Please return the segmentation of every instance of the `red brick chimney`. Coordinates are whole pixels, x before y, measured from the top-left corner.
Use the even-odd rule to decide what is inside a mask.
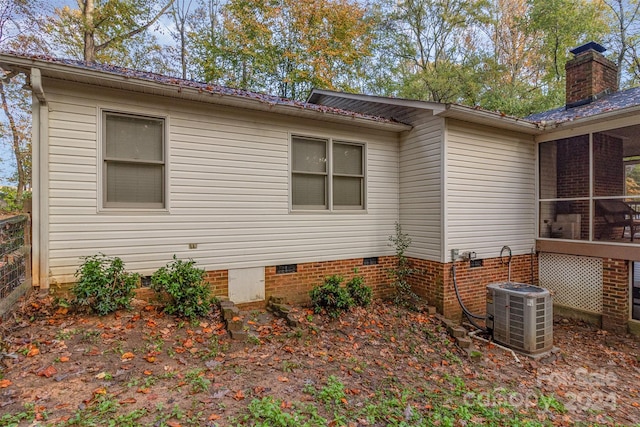
[[[568,61],[565,66],[566,74],[566,108],[570,108],[590,103],[601,96],[618,91],[617,72],[617,67],[615,63],[605,58],[602,54],[606,49],[598,43],[590,42],[569,51],[575,55],[574,58]]]

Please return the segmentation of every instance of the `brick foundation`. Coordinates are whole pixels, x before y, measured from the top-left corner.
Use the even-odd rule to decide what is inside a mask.
[[[297,264],[297,272],[276,275],[276,266],[265,267],[265,300],[241,305],[243,309],[264,309],[270,296],[283,296],[290,304],[306,304],[310,303],[309,292],[314,286],[322,283],[326,276],[341,275],[347,280],[353,277],[355,268],[364,277],[366,285],[371,287],[375,298],[390,298],[393,294],[388,271],[394,266],[395,256],[379,257],[379,264],[364,266],[362,257],[355,259]],[[454,290],[451,263],[446,263],[410,258],[413,268],[419,271],[408,280],[414,291],[447,318],[459,320],[463,317]],[[603,299],[602,328],[624,334],[628,330],[630,299],[629,283],[630,265],[629,261],[614,259],[603,259]],[[491,283],[507,281],[508,269],[505,258],[483,259],[483,266],[471,268],[469,261],[457,261],[456,266],[456,278],[464,304],[473,313],[481,315],[486,311],[486,286]],[[511,264],[511,281],[516,282],[531,283],[531,255],[513,256]],[[207,271],[205,279],[210,285],[214,296],[228,298],[228,270]],[[53,286],[49,291],[57,296],[70,297],[71,283]],[[140,288],[135,291],[138,298],[153,300],[155,293],[149,288]],[[538,284],[538,259],[535,255],[533,262],[534,284]]]
[[[628,328],[629,310],[629,261],[603,258],[603,301],[602,324],[603,329],[621,333],[626,333]]]
[[[374,298],[387,298],[392,296],[393,291],[391,287],[388,271],[394,265],[395,257],[391,256],[378,257],[378,264],[372,265],[363,265],[363,258],[321,262],[303,263],[297,264],[297,271],[293,273],[276,274],[276,266],[265,267],[265,301],[259,301],[240,305],[242,309],[264,308],[270,296],[283,296],[288,303],[299,304],[306,304],[310,302],[309,292],[315,286],[323,283],[325,277],[333,275],[340,275],[345,278],[345,282],[354,276],[357,268],[357,274],[363,276],[366,285],[372,288]],[[214,297],[228,298],[228,270],[213,270],[206,272],[205,281],[209,283]],[[136,288],[136,297],[151,301],[156,294],[149,287]],[[54,286],[50,291],[56,295],[69,297],[72,283]]]
[[[213,295],[217,297],[228,297],[228,270],[217,270],[215,271],[207,271],[206,274],[205,279],[209,284],[211,288]]]
[[[265,292],[267,301],[270,296],[283,296],[288,303],[299,304],[305,304],[310,302],[309,292],[315,286],[323,283],[325,277],[333,275],[342,275],[347,281],[354,276],[354,270],[357,269],[357,274],[363,276],[366,285],[372,288],[374,298],[383,298],[391,296],[392,292],[388,271],[393,265],[395,257],[379,257],[379,264],[364,266],[362,258],[334,261],[303,263],[297,264],[297,271],[293,273],[276,274],[276,266],[265,267]]]
[[[420,271],[411,278],[411,283],[415,292],[427,300],[429,304],[436,306],[437,310],[447,318],[458,320],[462,319],[462,310],[457,299],[453,283],[452,264],[416,259],[410,259],[414,267]],[[482,267],[471,268],[469,261],[457,261],[456,266],[456,278],[461,297],[465,305],[472,313],[482,315],[486,310],[486,286],[491,283],[508,281],[508,266],[505,258],[498,258],[484,259]],[[531,283],[531,255],[513,256],[511,263],[511,282]],[[538,284],[538,258],[534,255],[533,264],[534,284]]]
[[[393,266],[394,257],[378,257],[378,265],[363,265],[363,258],[332,261],[304,263],[297,264],[296,272],[279,274],[276,273],[276,266],[265,266],[265,301],[261,301],[238,305],[243,309],[254,308],[265,308],[267,302],[271,296],[281,296],[285,298],[287,303],[298,304],[308,304],[310,300],[309,293],[313,287],[323,283],[325,277],[333,275],[340,275],[344,277],[346,282],[356,274],[354,272],[357,268],[357,274],[363,276],[367,286],[371,287],[375,298],[383,298],[390,297],[392,293],[388,271]],[[223,270],[207,271],[206,281],[211,285],[214,296],[228,297],[228,270]]]

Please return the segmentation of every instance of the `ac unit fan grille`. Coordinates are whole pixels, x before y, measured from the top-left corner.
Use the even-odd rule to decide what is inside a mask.
[[[511,343],[521,348],[524,347],[524,337],[525,333],[524,326],[524,299],[521,297],[509,295],[510,319],[509,318],[510,328],[509,335]]]
[[[547,311],[546,302],[545,298],[538,298],[536,301],[536,350],[539,350],[544,348],[546,344],[546,332],[547,320],[546,315]]]

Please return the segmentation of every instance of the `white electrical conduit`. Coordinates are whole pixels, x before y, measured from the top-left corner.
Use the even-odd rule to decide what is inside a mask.
[[[511,353],[516,363],[521,363],[520,360],[514,351],[511,349],[501,345],[494,342],[478,336],[475,335],[478,333],[483,331],[479,329],[468,333],[469,337],[476,339],[489,344],[495,345],[495,346],[504,350]]]

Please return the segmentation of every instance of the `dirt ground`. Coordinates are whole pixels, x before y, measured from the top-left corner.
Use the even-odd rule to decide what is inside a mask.
[[[138,300],[130,310],[103,317],[72,312],[54,305],[50,298],[25,300],[12,318],[0,325],[0,426],[18,425],[211,426],[242,425],[284,426],[481,425],[640,425],[640,343],[637,338],[611,334],[580,322],[556,319],[553,339],[557,350],[536,362],[475,339],[471,353],[456,347],[438,318],[398,308],[389,303],[378,301],[366,309],[355,309],[335,321],[302,307],[293,310],[301,325],[295,328],[263,311],[243,312],[250,337],[245,343],[231,341],[217,311],[193,324],[162,313],[159,308]]]

